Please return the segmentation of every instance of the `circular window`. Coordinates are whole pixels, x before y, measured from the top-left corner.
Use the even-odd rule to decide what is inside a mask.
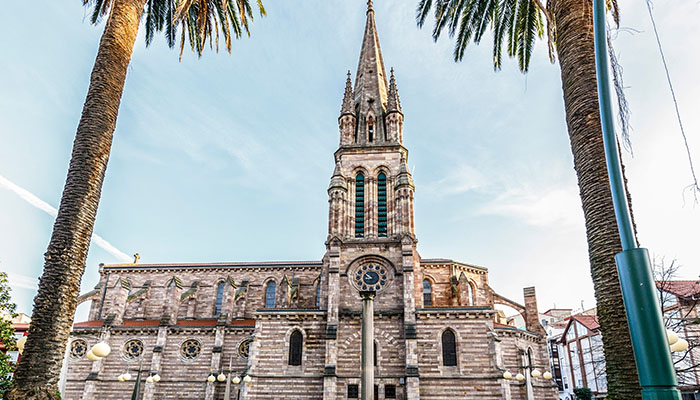
[[[70,349],[70,357],[73,359],[79,359],[83,357],[87,352],[87,344],[85,340],[81,339],[76,339],[71,342]]]
[[[246,339],[239,344],[238,349],[238,355],[242,358],[246,358],[246,360],[249,356],[249,349],[250,343],[253,341],[250,339]]]
[[[194,339],[190,339],[185,341],[181,344],[180,351],[180,355],[183,360],[194,360],[200,355],[201,351],[201,346],[200,342]]]
[[[127,360],[136,360],[140,358],[143,353],[144,345],[142,341],[137,339],[133,339],[128,341],[124,344],[123,351],[123,357]]]

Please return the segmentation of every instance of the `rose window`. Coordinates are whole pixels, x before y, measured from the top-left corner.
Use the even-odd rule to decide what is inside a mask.
[[[79,359],[83,357],[87,352],[87,344],[85,340],[80,339],[76,339],[71,342],[70,349],[70,357],[73,359]]]
[[[128,341],[124,344],[123,351],[123,355],[125,359],[130,360],[135,360],[140,358],[143,353],[144,345],[142,341],[137,339],[133,339]]]
[[[249,347],[252,340],[248,339],[241,342],[238,347],[238,355],[242,358],[246,358],[246,360],[249,356]]]
[[[180,348],[180,353],[181,357],[185,360],[192,360],[196,358],[200,355],[201,351],[201,345],[199,341],[192,339],[190,339],[183,342]]]

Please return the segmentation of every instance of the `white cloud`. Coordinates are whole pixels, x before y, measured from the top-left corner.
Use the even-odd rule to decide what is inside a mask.
[[[481,214],[502,216],[519,219],[531,225],[544,227],[556,225],[560,226],[579,227],[583,225],[583,215],[581,211],[579,196],[575,189],[551,188],[521,188],[510,190],[497,197],[479,209]]]
[[[57,209],[27,190],[17,185],[0,174],[0,186],[9,190],[17,195],[26,202],[36,208],[37,208],[54,217],[57,217]],[[132,257],[121,251],[97,234],[93,233],[92,238],[93,242],[98,246],[122,261],[127,262],[131,261]]]
[[[37,290],[38,286],[38,278],[7,271],[8,279],[10,285],[14,288],[19,288],[26,289]]]

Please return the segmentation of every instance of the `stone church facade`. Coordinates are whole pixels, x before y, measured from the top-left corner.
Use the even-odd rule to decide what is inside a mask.
[[[250,375],[251,381],[232,385],[231,399],[346,399],[359,397],[361,351],[361,305],[356,272],[369,268],[380,272],[377,283],[382,289],[374,300],[375,399],[552,399],[558,397],[553,381],[529,376],[532,369],[547,370],[549,365],[543,329],[538,320],[535,288],[525,288],[523,306],[499,295],[490,287],[487,268],[446,259],[422,259],[418,253],[413,210],[414,183],[407,167],[408,150],[403,146],[403,115],[393,71],[385,70],[370,1],[355,83],[348,74],[339,120],[340,144],[335,154],[335,168],[328,187],[329,211],[326,251],[320,261],[183,264],[125,264],[100,266],[100,283],[78,300],[91,302],[88,321],[75,324],[69,344],[65,399],[129,399],[135,381],[118,382],[117,377],[128,371],[134,378],[140,365],[144,372],[142,378],[158,373],[160,382],[141,382],[143,399],[224,399],[225,382],[206,382],[210,374]],[[499,324],[495,304],[504,304],[518,309],[527,321],[527,331]],[[97,362],[87,361],[85,351],[102,339],[112,347],[111,355]],[[504,371],[526,375],[523,381],[503,379]]]

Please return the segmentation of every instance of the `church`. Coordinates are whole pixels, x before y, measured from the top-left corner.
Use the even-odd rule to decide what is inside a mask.
[[[182,264],[138,264],[100,265],[100,280],[94,290],[79,296],[79,303],[90,302],[89,320],[74,324],[66,354],[65,397],[70,400],[128,399],[136,389],[139,399],[320,399],[501,399],[524,400],[557,398],[557,387],[551,379],[545,333],[538,319],[535,287],[524,288],[522,304],[498,295],[490,285],[487,268],[449,259],[424,259],[419,255],[414,227],[414,182],[407,166],[408,151],[403,144],[403,115],[394,72],[385,69],[372,7],[370,0],[354,84],[348,72],[339,118],[339,145],[334,154],[335,165],[328,188],[328,233],[322,258],[310,261],[192,263]],[[526,321],[526,330],[505,325],[494,306],[500,304],[515,308]],[[110,345],[111,354],[94,362],[87,359],[88,349],[102,340]],[[373,309],[363,308],[363,300],[370,291]],[[373,377],[373,385],[362,385],[365,372]],[[372,331],[363,335],[365,325]]]

